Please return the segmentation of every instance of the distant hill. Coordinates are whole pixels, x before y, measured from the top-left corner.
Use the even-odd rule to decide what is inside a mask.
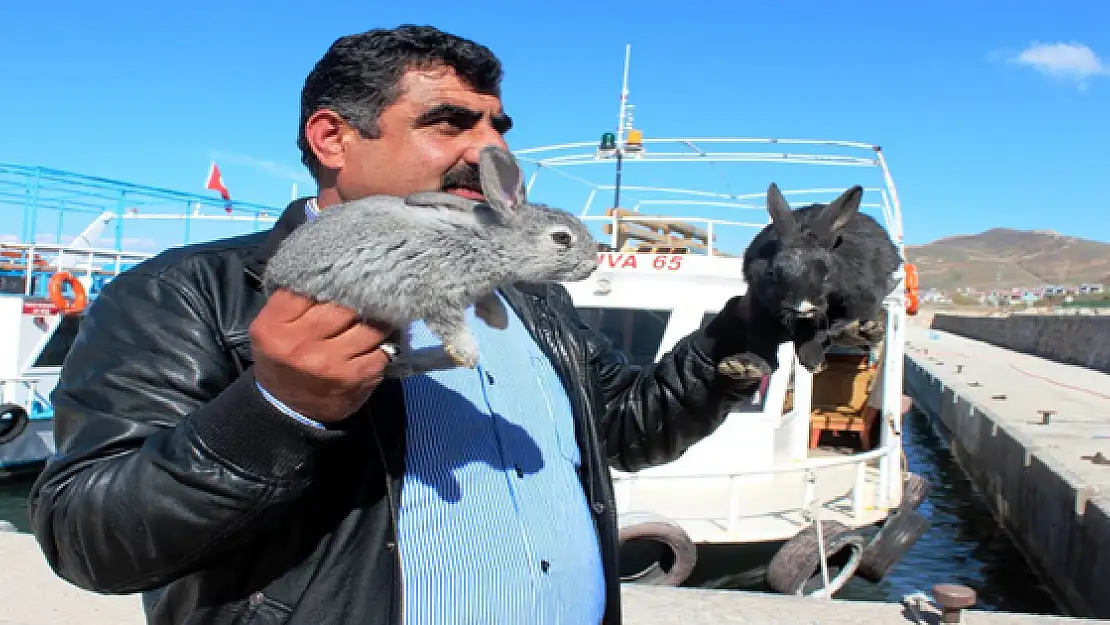
[[[1063,235],[1050,231],[1026,231],[1003,228],[995,228],[979,234],[947,237],[921,246],[906,246],[908,260],[917,266],[922,290],[933,288],[950,291],[963,286],[988,291],[997,288],[1028,287],[1046,284],[1073,285],[1084,283],[1099,283],[1110,285],[1110,244]]]

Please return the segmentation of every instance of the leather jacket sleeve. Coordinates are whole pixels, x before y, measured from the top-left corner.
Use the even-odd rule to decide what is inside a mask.
[[[310,482],[315,458],[347,434],[340,430],[316,430],[281,413],[260,395],[250,368],[240,372],[218,327],[214,305],[187,287],[187,280],[169,280],[155,270],[137,267],[110,282],[87,312],[53,394],[57,451],[33,486],[29,507],[33,531],[53,571],[81,588],[103,593],[128,593],[156,588],[197,569],[281,517],[282,508],[295,500]]]
[[[707,326],[679,340],[673,349],[650,366],[630,365],[624,353],[614,348],[604,334],[591,328],[578,316],[565,290],[559,287],[562,306],[585,341],[590,366],[596,371],[605,406],[598,429],[610,466],[629,473],[676,460],[691,446],[714,432],[738,402],[751,398],[758,387],[758,381],[741,381],[717,374],[716,365],[722,358],[744,351],[747,315],[742,298],[733,298]]]

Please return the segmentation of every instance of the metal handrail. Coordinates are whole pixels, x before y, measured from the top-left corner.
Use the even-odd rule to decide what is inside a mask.
[[[635,473],[628,473],[614,476],[614,481],[672,479],[729,478],[799,472],[803,472],[807,470],[821,470],[836,466],[867,462],[901,449],[895,441],[884,446],[869,451],[840,458],[831,458],[809,459],[801,462],[796,466],[789,466],[783,465],[767,468],[755,469],[729,473],[701,473],[694,475],[656,475],[642,477]]]
[[[36,377],[20,376],[21,377],[0,378],[0,401],[7,403],[14,403],[14,400],[9,402],[8,384],[22,385],[26,388],[27,392],[25,397],[20,405],[26,410],[29,415],[33,412],[32,407],[33,403],[37,396],[41,400],[46,401],[38,392],[38,387],[42,380]]]
[[[865,481],[865,464],[872,460],[888,458],[894,454],[900,455],[901,448],[898,438],[892,438],[887,444],[870,451],[841,458],[809,459],[794,466],[787,465],[725,473],[708,473],[692,475],[659,475],[643,476],[633,473],[613,475],[614,487],[625,486],[625,507],[630,506],[636,482],[667,481],[705,479],[727,479],[729,483],[729,511],[725,520],[729,531],[734,530],[739,514],[739,479],[747,477],[795,473],[810,475],[832,467],[856,465],[856,476],[852,491],[852,519],[861,517],[863,506],[863,488]],[[885,489],[877,487],[875,495],[875,507],[883,507],[886,501]],[[803,501],[801,505],[789,509],[790,512],[804,512],[810,505],[810,501]],[[719,517],[682,517],[675,520],[713,520]],[[821,506],[828,501],[820,501]]]

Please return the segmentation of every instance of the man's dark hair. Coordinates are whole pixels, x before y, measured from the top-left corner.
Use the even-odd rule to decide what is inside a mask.
[[[399,96],[398,87],[402,75],[409,69],[428,69],[444,66],[452,68],[469,87],[481,93],[500,97],[501,64],[491,50],[479,44],[428,26],[403,25],[393,29],[375,29],[337,39],[307,76],[302,91],[297,145],[302,152],[302,161],[315,179],[319,174],[319,162],[306,140],[305,123],[312,114],[321,109],[330,109],[343,118],[365,138],[379,138],[378,120],[382,110],[395,102]]]

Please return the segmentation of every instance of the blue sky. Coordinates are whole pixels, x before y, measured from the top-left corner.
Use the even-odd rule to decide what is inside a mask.
[[[202,194],[209,163],[216,159],[234,198],[284,206],[293,181],[312,191],[295,146],[299,91],[305,75],[330,43],[342,34],[402,23],[431,23],[492,47],[505,63],[504,101],[517,126],[508,136],[513,149],[595,139],[615,124],[625,43],[632,43],[631,99],[645,136],[765,136],[856,140],[883,145],[901,196],[908,244],[996,227],[1044,229],[1110,242],[1110,202],[1099,185],[1110,173],[1110,4],[1099,0],[1064,2],[818,2],[550,2],[326,2],[314,11],[304,1],[59,2],[7,4],[0,14],[0,161],[44,166]],[[732,165],[671,173],[630,171],[625,184],[646,182],[738,193],[761,192],[772,179],[785,188],[878,183],[874,171],[851,168],[743,167]],[[586,195],[571,183],[541,178],[533,196],[577,209]],[[0,233],[19,232],[19,212],[5,207]],[[590,175],[611,182],[611,166]]]

